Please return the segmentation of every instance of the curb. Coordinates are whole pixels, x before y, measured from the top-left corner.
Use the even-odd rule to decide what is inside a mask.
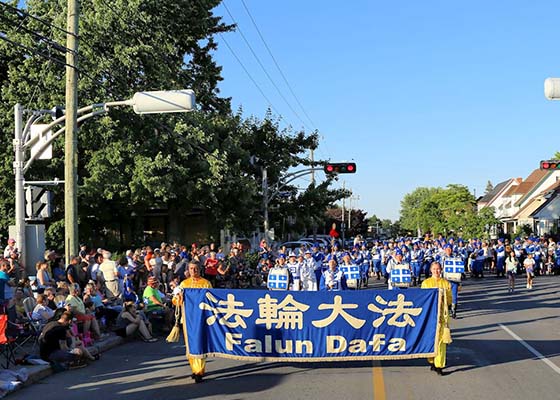
[[[27,370],[28,374],[28,379],[21,385],[17,389],[10,393],[16,392],[20,388],[29,386],[55,373],[50,365],[38,365],[36,366],[32,366],[22,367]],[[87,349],[94,354],[101,353],[105,352],[115,347],[124,343],[125,341],[122,337],[118,336],[112,336],[93,346],[89,346]]]

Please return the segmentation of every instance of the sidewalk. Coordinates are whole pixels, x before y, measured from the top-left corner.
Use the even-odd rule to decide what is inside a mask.
[[[21,388],[28,386],[45,378],[53,374],[54,371],[50,365],[18,365],[10,367],[10,370],[16,370],[25,369],[29,375],[28,380],[21,385],[19,385],[17,389],[9,393],[13,393]],[[110,336],[96,343],[92,346],[87,348],[94,354],[98,352],[101,353],[105,352],[125,342],[125,339],[119,336]]]

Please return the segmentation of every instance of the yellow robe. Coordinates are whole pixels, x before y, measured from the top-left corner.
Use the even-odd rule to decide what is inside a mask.
[[[448,318],[447,313],[440,312],[439,327],[439,335],[437,341],[437,353],[435,358],[428,358],[429,362],[434,364],[435,368],[444,368],[446,364],[446,344],[442,340],[443,331],[444,327],[448,326]],[[434,277],[430,277],[422,282],[421,288],[439,288],[444,289],[447,302],[447,304],[451,304],[452,300],[451,285],[446,279],[442,278],[437,279]]]
[[[207,280],[201,277],[197,278],[189,277],[181,282],[179,286],[182,288],[212,288],[211,283]],[[196,358],[188,357],[188,360],[192,370],[193,374],[200,375],[204,375],[205,369],[205,360]],[[173,304],[177,306],[180,305],[180,298],[177,296],[172,299]]]

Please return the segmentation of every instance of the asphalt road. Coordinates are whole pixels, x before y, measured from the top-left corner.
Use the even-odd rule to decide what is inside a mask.
[[[206,380],[197,385],[189,377],[191,372],[185,358],[182,344],[168,344],[162,341],[152,344],[136,342],[126,344],[103,355],[102,359],[86,368],[57,374],[9,396],[10,400],[91,399],[173,400],[178,399],[391,399],[463,399],[558,400],[560,396],[560,277],[536,277],[533,291],[524,289],[523,278],[518,279],[520,289],[512,295],[508,294],[505,280],[492,278],[477,281],[467,280],[460,294],[459,318],[452,323],[454,342],[448,348],[447,374],[441,377],[430,371],[425,360],[388,361],[379,363],[361,362],[297,364],[281,363],[248,363],[214,358],[208,360]],[[374,286],[381,287],[376,280]]]

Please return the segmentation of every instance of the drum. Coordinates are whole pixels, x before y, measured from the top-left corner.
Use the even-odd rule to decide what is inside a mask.
[[[289,273],[288,269],[284,268],[274,268],[270,270],[267,281],[267,288],[270,290],[288,290],[289,278]]]
[[[449,281],[456,282],[461,282],[462,278],[462,274],[465,272],[465,268],[464,261],[460,258],[449,258],[444,260],[443,273],[444,278]]]
[[[399,264],[392,267],[390,274],[391,283],[393,287],[404,287],[402,288],[410,287],[412,282],[412,277],[410,269],[408,265]]]
[[[351,264],[353,265],[340,265],[339,270],[345,275],[346,279],[347,287],[350,289],[359,289],[360,285],[360,281],[361,275],[360,266]]]

